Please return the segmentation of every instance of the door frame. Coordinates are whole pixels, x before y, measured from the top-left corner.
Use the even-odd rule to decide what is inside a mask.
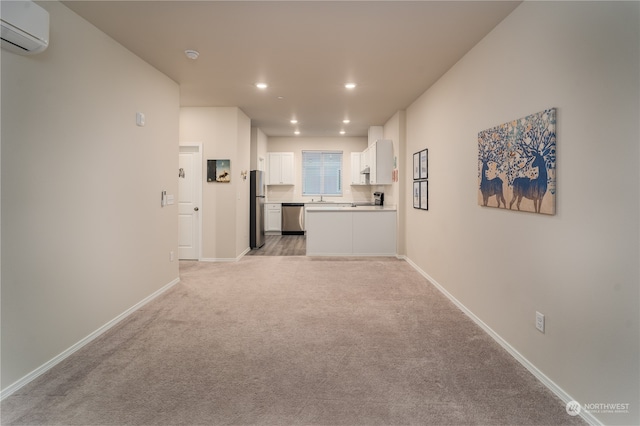
[[[203,168],[203,144],[200,142],[179,142],[179,155],[182,148],[197,148],[197,156],[195,164],[197,168],[196,172],[197,176],[195,187],[196,203],[198,204],[199,212],[197,220],[198,226],[198,242],[196,248],[196,260],[200,261],[202,257],[202,235],[203,237],[202,226],[203,209],[202,202],[202,186],[203,176],[202,172]]]

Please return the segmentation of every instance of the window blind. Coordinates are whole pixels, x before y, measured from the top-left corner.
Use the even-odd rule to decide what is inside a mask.
[[[315,195],[327,195],[342,196],[342,151],[302,151],[302,195],[308,196]]]

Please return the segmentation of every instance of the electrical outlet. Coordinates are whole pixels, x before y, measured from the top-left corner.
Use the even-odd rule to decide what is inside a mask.
[[[544,333],[545,331],[545,316],[541,313],[536,311],[536,327],[540,332]]]

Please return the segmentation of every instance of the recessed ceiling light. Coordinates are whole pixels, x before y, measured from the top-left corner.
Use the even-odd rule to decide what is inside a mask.
[[[199,57],[199,52],[195,50],[185,50],[184,52],[188,59],[195,60]]]
[[[297,124],[298,122],[299,121],[295,119],[291,119],[290,122],[292,124]]]
[[[356,86],[356,84],[354,83],[346,83],[345,86],[345,88],[351,90],[355,88]]]
[[[346,131],[342,130],[338,133],[340,133],[342,135],[346,134]]]
[[[344,124],[349,124],[350,122],[350,120],[348,119],[346,119],[344,120],[343,121]]]
[[[298,130],[294,131],[295,136],[296,135],[299,135],[301,133],[299,132],[301,131]]]
[[[267,84],[262,82],[259,82],[254,85],[259,89],[265,89],[269,86]]]

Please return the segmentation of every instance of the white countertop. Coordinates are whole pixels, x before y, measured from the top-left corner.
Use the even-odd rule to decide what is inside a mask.
[[[328,212],[345,211],[358,212],[360,211],[365,212],[388,211],[396,211],[397,209],[394,205],[384,206],[366,206],[346,207],[342,207],[327,205],[322,206],[306,207],[306,212]]]
[[[265,203],[275,203],[279,204],[292,203],[301,203],[307,205],[327,205],[348,204],[352,204],[354,201],[350,201],[346,200],[342,201],[317,201],[295,200],[266,200]],[[373,204],[372,202],[366,201],[355,201],[355,204]]]

